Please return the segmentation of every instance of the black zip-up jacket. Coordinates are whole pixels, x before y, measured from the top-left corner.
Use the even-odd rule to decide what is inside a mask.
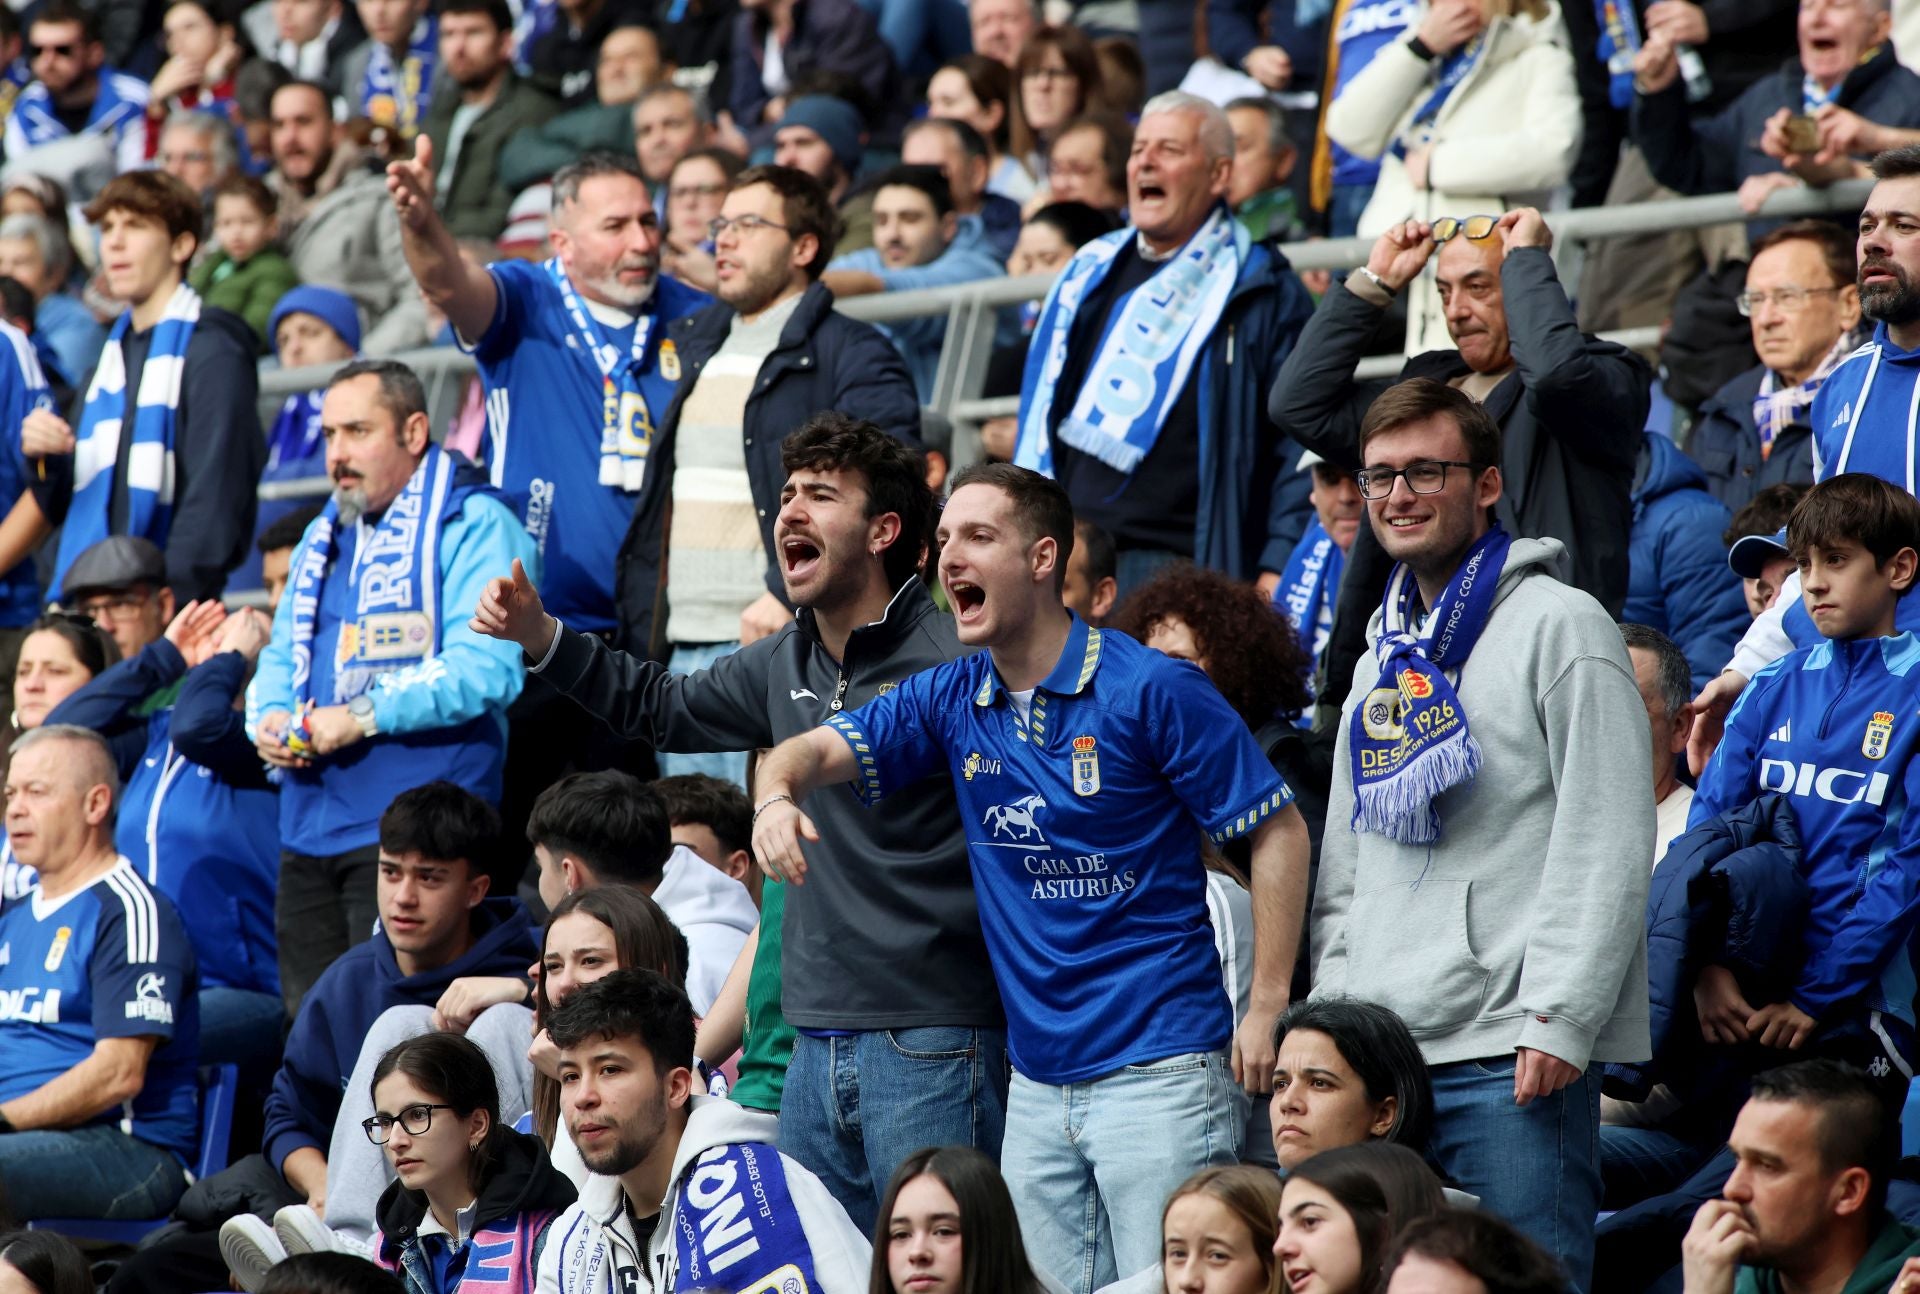
[[[829,787],[810,796],[805,809],[821,830],[806,884],[788,891],[783,931],[782,1013],[796,1028],[866,1030],[939,1026],[1004,1027],[1004,1017],[979,923],[967,849],[950,778],[943,772],[893,794],[872,809],[862,807],[849,785]],[[662,665],[609,649],[599,638],[562,628],[549,658],[535,670],[620,735],[671,752],[713,752],[768,747],[814,728],[833,713],[856,708],[914,674],[968,654],[920,580],[914,578],[896,593],[881,620],[853,631],[842,662],[828,653],[806,608],[787,626],[691,675],[671,675]]]

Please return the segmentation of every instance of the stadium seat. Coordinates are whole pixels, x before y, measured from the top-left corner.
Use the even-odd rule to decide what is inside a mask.
[[[194,1181],[203,1180],[227,1167],[230,1134],[238,1081],[237,1065],[204,1066],[199,1072],[201,1127],[197,1156],[190,1166]],[[27,1229],[51,1231],[75,1239],[135,1245],[150,1232],[167,1223],[167,1216],[138,1220],[115,1220],[47,1218],[28,1221]]]

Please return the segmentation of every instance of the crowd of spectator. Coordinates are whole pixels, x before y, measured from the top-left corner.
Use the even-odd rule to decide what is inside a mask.
[[[1896,0],[283,0],[39,0],[0,10],[0,676],[14,703],[0,740],[0,1229],[0,1291],[789,1291],[888,1294],[1898,1294],[1920,1290],[1920,1175],[1907,1158],[1920,1000],[1920,477],[1920,2]],[[1011,279],[1039,298],[983,312],[842,311],[844,301]],[[1734,194],[1741,220],[1674,230],[1631,206]],[[1562,211],[1603,205],[1639,232],[1569,247]],[[1302,272],[1289,256],[1318,238],[1353,239],[1341,270]]]

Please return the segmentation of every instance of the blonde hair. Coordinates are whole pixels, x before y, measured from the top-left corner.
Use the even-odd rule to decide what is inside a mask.
[[[1202,1169],[1184,1181],[1169,1195],[1162,1217],[1163,1243],[1166,1216],[1176,1202],[1189,1195],[1205,1194],[1219,1201],[1248,1228],[1255,1253],[1261,1258],[1264,1279],[1272,1281],[1275,1264],[1273,1251],[1278,1231],[1278,1212],[1281,1201],[1281,1182],[1272,1170],[1248,1165],[1235,1164]]]

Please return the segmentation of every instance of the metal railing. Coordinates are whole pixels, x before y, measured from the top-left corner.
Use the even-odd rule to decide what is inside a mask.
[[[1017,413],[1018,397],[984,398],[983,392],[1000,310],[1042,298],[1052,282],[1048,275],[989,280],[955,287],[867,295],[846,300],[835,307],[849,317],[881,324],[945,313],[947,327],[929,407],[948,417],[955,431],[949,457],[956,469],[981,458],[979,427],[985,420]],[[1587,245],[1594,242],[1751,220],[1731,193],[1548,213],[1555,238],[1555,257],[1564,283],[1576,282]],[[471,357],[450,347],[403,351],[391,357],[411,365],[426,384],[434,427],[445,428],[460,406],[466,379],[477,371]],[[1862,207],[1873,182],[1859,179],[1820,189],[1797,188],[1777,191],[1768,198],[1758,215],[1769,220],[1833,214]],[[1373,241],[1349,238],[1289,243],[1282,248],[1295,270],[1340,270],[1364,263]],[[333,366],[292,369],[263,368],[260,378],[261,407],[268,426],[285,397],[323,386]],[[319,497],[328,492],[325,477],[262,485],[262,499]],[[1658,345],[1660,329],[1645,327],[1601,334],[1629,348],[1649,351]],[[1391,377],[1403,362],[1396,354],[1363,359],[1355,373],[1361,379]]]

